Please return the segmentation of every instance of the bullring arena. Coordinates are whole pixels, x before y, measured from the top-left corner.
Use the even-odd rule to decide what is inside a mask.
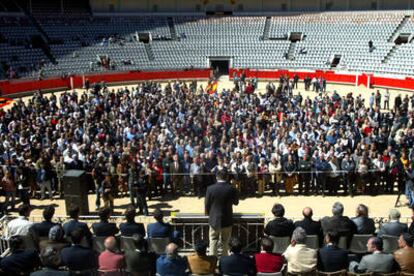
[[[234,224],[227,237],[221,232],[219,256],[225,259],[228,236],[239,238],[245,255],[251,258],[263,248],[262,240],[271,237],[273,253],[284,253],[284,267],[263,275],[324,275],[327,269],[319,258],[311,269],[297,270],[286,252],[298,242],[296,230],[278,237],[269,230],[280,204],[284,207],[281,217],[301,222],[305,206],[312,208],[315,222],[332,216],[339,207],[348,218],[367,215],[374,220],[375,230],[367,233],[359,229],[341,231],[338,224],[329,232],[323,222],[317,235],[306,234],[317,242],[310,248],[319,249],[330,243],[323,235],[338,234],[338,247],[348,250],[347,266],[336,275],[369,272],[387,273],[414,272],[414,267],[405,269],[393,255],[398,266],[382,271],[353,268],[352,261],[360,262],[366,254],[379,251],[392,254],[401,246],[400,233],[414,234],[413,216],[414,200],[414,60],[414,1],[344,1],[262,0],[146,1],[62,0],[54,2],[41,0],[8,0],[0,3],[0,155],[1,175],[0,212],[0,275],[27,275],[36,270],[50,268],[41,257],[35,267],[7,267],[7,258],[16,254],[13,236],[17,236],[19,249],[46,255],[40,241],[51,239],[49,235],[19,225],[21,219],[36,223],[43,222],[45,213],[54,208],[51,221],[63,225],[61,239],[76,245],[76,235],[81,235],[97,263],[93,266],[74,266],[62,256],[56,271],[64,270],[77,275],[187,275],[162,269],[161,259],[191,255],[202,239],[209,253],[214,256],[211,215],[206,213],[206,191],[217,182],[225,182],[239,199],[233,206]],[[125,259],[132,249],[126,235],[116,232],[112,251],[108,235],[98,235],[94,222],[108,223],[101,216],[107,211],[118,229],[131,209],[136,222],[144,224],[145,241],[156,258],[154,268],[139,274],[127,259],[125,265],[114,268],[99,257],[102,252],[120,253]],[[171,225],[171,237],[151,236],[149,226],[160,211]],[[187,260],[185,270],[191,275],[261,275],[257,263],[255,269],[238,274],[226,270],[222,259],[214,260],[221,266],[209,273],[195,273]],[[89,230],[81,229],[80,234],[67,233],[76,207]],[[398,221],[407,226],[397,234],[384,233],[384,225]],[[384,241],[384,250],[366,248],[372,239]],[[361,204],[368,206],[368,213],[361,215]],[[155,245],[163,237],[171,244]],[[283,246],[277,238],[286,238]]]

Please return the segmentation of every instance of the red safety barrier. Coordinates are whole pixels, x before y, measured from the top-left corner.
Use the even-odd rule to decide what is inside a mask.
[[[133,81],[152,80],[164,80],[169,79],[173,80],[178,79],[210,79],[210,69],[201,69],[199,70],[169,71],[160,71],[152,72],[136,71],[120,73],[103,74],[95,75],[87,75],[83,76],[75,75],[70,78],[56,78],[41,80],[20,80],[0,81],[0,90],[3,95],[8,95],[39,90],[60,89],[70,89],[71,85],[71,78],[75,88],[79,88],[83,86],[83,80],[84,78],[89,80],[91,84],[97,82],[103,81],[107,83],[112,83]]]

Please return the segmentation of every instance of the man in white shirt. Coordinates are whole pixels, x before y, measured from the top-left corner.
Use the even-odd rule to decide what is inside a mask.
[[[301,227],[297,227],[292,234],[291,243],[283,254],[288,263],[288,273],[298,274],[299,273],[306,273],[311,272],[316,270],[317,262],[317,251],[306,246],[306,234],[305,230]]]
[[[34,224],[28,220],[29,215],[30,217],[31,208],[30,206],[26,204],[22,204],[18,209],[19,217],[10,221],[7,225],[7,228],[6,239],[8,239],[13,236],[19,235],[20,236],[24,236],[28,235],[30,227]]]

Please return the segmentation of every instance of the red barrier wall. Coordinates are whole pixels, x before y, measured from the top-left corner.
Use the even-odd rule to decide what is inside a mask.
[[[107,83],[111,83],[129,81],[156,80],[173,79],[206,79],[210,78],[210,69],[203,69],[201,70],[173,71],[145,72],[140,72],[136,71],[130,72],[106,74],[94,75],[86,75],[85,78],[89,79],[90,83],[104,81]],[[53,89],[59,88],[68,89],[71,87],[71,82],[70,78],[63,79],[59,78],[53,78],[39,81],[35,80],[22,80],[0,81],[0,91],[2,91],[3,95],[7,95],[31,91]],[[73,84],[76,89],[83,86],[83,76],[75,75],[73,78]]]
[[[395,88],[395,89],[414,90],[414,78],[409,78],[401,79],[386,77],[378,77],[371,74],[362,74],[358,75],[352,74],[339,74],[332,71],[295,72],[284,70],[265,71],[261,70],[244,69],[247,78],[256,77],[260,79],[277,79],[283,74],[292,77],[296,74],[302,79],[307,76],[313,77],[314,76],[323,76],[329,82],[343,83],[353,85],[357,84],[367,86]],[[202,69],[198,70],[176,71],[141,72],[135,71],[121,73],[117,73],[94,75],[86,75],[85,78],[89,79],[90,83],[104,81],[108,83],[149,80],[184,79],[209,79],[211,73],[210,69]],[[71,85],[70,79],[53,78],[51,79],[37,81],[31,80],[22,80],[0,81],[0,91],[5,95],[13,94],[31,91],[53,89],[61,88],[64,89],[69,89]],[[83,84],[83,76],[77,75],[73,76],[73,86],[79,89]],[[243,70],[230,69],[230,78],[235,71],[239,76]]]

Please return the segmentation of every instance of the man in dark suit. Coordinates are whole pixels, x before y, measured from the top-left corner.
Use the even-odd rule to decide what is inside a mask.
[[[148,252],[148,246],[146,241],[143,236],[135,233],[132,237],[134,245],[137,250],[131,251],[125,251],[125,258],[127,269],[133,276],[146,275],[155,275],[155,270],[156,254]]]
[[[294,225],[292,221],[292,220],[287,219],[284,217],[285,211],[283,205],[279,204],[275,204],[272,209],[272,212],[275,217],[275,219],[271,221],[266,225],[264,230],[265,234],[269,236],[282,237],[290,237],[292,234],[294,229]]]
[[[363,204],[359,204],[356,211],[357,216],[353,218],[352,219],[357,228],[357,234],[374,234],[376,229],[375,227],[375,223],[372,219],[368,217],[368,208],[367,206]]]
[[[173,238],[173,231],[172,227],[169,223],[165,223],[163,220],[163,214],[161,210],[160,209],[156,209],[153,214],[153,216],[156,221],[155,223],[150,223],[147,227],[147,234],[148,238],[164,238],[168,237]]]
[[[241,242],[238,238],[234,237],[230,239],[229,245],[231,254],[228,256],[224,256],[220,258],[219,267],[220,275],[255,275],[255,267],[254,260],[251,258],[242,254],[241,255],[241,251],[243,246]]]
[[[177,153],[173,156],[173,160],[170,165],[170,174],[172,182],[173,188],[173,192],[177,192],[178,190],[181,194],[183,191],[183,176],[182,174],[184,169],[182,164]]]
[[[62,249],[61,254],[61,258],[62,264],[68,267],[72,271],[85,271],[85,275],[90,270],[96,269],[97,266],[96,261],[96,257],[93,250],[84,247],[80,245],[83,238],[83,231],[80,229],[74,229],[70,234],[72,241],[72,246]]]
[[[356,226],[347,216],[343,216],[344,207],[342,203],[338,202],[335,202],[332,208],[333,217],[326,217],[322,219],[321,223],[323,231],[326,235],[327,232],[337,232],[340,237],[344,235],[347,239],[347,245],[349,246],[353,235],[355,234],[357,230]]]
[[[338,247],[337,245],[339,241],[339,235],[335,232],[327,232],[325,235],[325,242],[326,246],[320,249],[318,253],[318,270],[325,272],[333,272],[342,270],[348,268],[348,252],[345,250]]]
[[[64,232],[66,237],[70,237],[71,233],[75,230],[78,229],[82,230],[83,234],[86,238],[88,241],[90,245],[92,240],[92,235],[86,223],[82,222],[79,222],[79,214],[80,210],[78,206],[76,205],[71,205],[69,211],[69,215],[71,219],[63,225]]]
[[[109,223],[108,221],[110,217],[111,212],[111,208],[103,208],[101,209],[100,209],[98,214],[100,218],[100,222],[94,223],[92,225],[92,229],[95,235],[95,236],[102,237],[115,236],[119,231],[115,223]]]
[[[409,232],[408,231],[408,225],[400,222],[399,221],[401,215],[399,211],[395,209],[391,209],[393,210],[390,210],[389,217],[390,221],[387,223],[382,224],[378,233],[378,236],[381,237],[384,235],[399,236],[403,233]]]
[[[146,233],[145,230],[144,225],[141,223],[136,223],[135,221],[136,211],[134,207],[135,206],[129,206],[125,212],[125,216],[126,222],[120,224],[120,228],[121,236],[127,236],[127,237],[131,236],[135,234],[138,234],[144,237]]]
[[[0,269],[7,275],[21,275],[25,275],[29,273],[41,264],[37,252],[34,250],[23,250],[23,241],[21,236],[14,236],[9,239],[9,246],[11,253],[10,255],[4,258],[0,262]]]
[[[53,205],[48,205],[43,211],[43,215],[44,221],[43,221],[39,223],[35,223],[30,229],[35,237],[48,237],[50,229],[57,224],[51,221],[54,215],[55,211],[55,209]]]
[[[312,218],[313,214],[313,210],[309,207],[305,207],[302,212],[304,219],[300,221],[296,221],[294,224],[294,228],[301,227],[305,230],[307,235],[317,235],[321,236],[321,222],[319,221],[314,221]]]
[[[216,175],[217,183],[210,186],[207,189],[205,201],[205,212],[209,217],[209,225],[210,255],[217,256],[217,248],[219,240],[221,239],[223,247],[222,256],[228,256],[228,243],[231,235],[233,220],[233,212],[232,205],[238,205],[239,201],[239,196],[236,189],[228,184],[225,180],[227,176],[227,171],[224,169],[218,171]]]

